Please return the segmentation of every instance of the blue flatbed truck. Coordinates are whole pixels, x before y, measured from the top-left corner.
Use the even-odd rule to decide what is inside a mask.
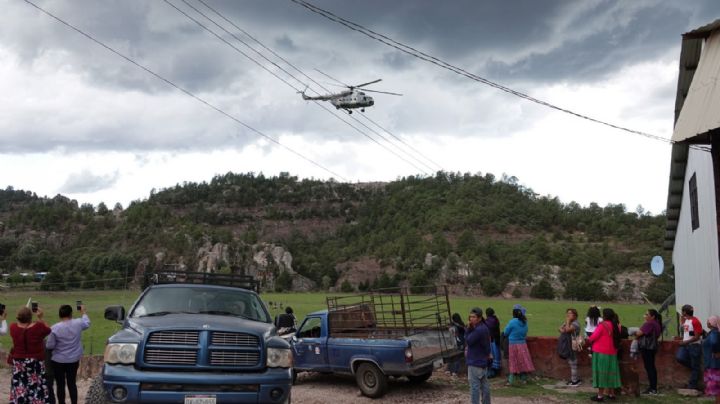
[[[266,307],[257,293],[257,284],[252,278],[198,273],[153,273],[151,285],[143,291],[125,317],[125,309],[119,305],[106,308],[105,318],[123,323],[122,329],[109,338],[106,346],[102,374],[92,382],[86,402],[90,404],[123,403],[173,403],[196,404],[249,403],[291,403],[292,355],[289,343],[278,335]]]
[[[406,377],[410,383],[421,383],[430,378],[434,369],[463,354],[457,348],[454,338],[449,331],[450,313],[447,288],[424,288],[424,293],[411,293],[406,289],[383,290],[379,292],[327,298],[328,309],[308,314],[290,340],[293,352],[295,372],[317,372],[346,374],[353,375],[362,394],[372,398],[380,397],[386,393],[388,377]]]

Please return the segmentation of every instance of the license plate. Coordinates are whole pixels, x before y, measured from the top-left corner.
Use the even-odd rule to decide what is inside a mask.
[[[436,369],[441,368],[443,364],[443,359],[438,359],[433,362],[433,367]]]
[[[212,395],[186,395],[184,400],[184,404],[216,404],[216,397]]]

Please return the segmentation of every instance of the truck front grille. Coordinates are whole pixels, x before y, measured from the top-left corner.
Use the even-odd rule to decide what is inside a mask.
[[[163,349],[149,348],[145,350],[145,362],[149,364],[158,365],[194,365],[197,361],[197,350]]]
[[[213,332],[211,338],[211,345],[244,347],[257,347],[259,344],[258,337],[250,334],[243,333],[221,332]]]
[[[152,333],[148,339],[148,344],[167,345],[197,345],[199,340],[199,332],[195,331],[161,331]]]
[[[259,352],[250,352],[228,351],[210,351],[210,364],[213,366],[254,366],[258,365],[260,357]]]
[[[260,336],[239,332],[201,330],[203,331],[186,330],[153,331],[147,338],[144,349],[144,363],[150,367],[159,368],[166,366],[170,366],[175,369],[180,368],[189,370],[201,368],[234,368],[260,369],[263,365],[262,360],[263,345]]]

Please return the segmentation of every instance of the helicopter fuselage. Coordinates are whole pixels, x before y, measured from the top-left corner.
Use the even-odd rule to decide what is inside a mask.
[[[360,91],[353,90],[350,94],[335,98],[333,98],[329,101],[338,109],[342,108],[345,109],[363,108],[375,105],[372,96],[367,96],[364,92]]]

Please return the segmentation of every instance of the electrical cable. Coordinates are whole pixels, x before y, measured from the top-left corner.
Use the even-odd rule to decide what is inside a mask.
[[[143,65],[99,40],[77,27],[41,7],[29,0],[22,0],[44,14],[52,18],[104,48],[169,85],[200,102],[219,113],[227,117],[256,134],[280,146],[295,155],[338,178],[348,183],[347,179],[297,151],[290,147],[283,144],[279,141],[244,122],[234,116],[177,84],[155,72],[149,68]]]
[[[300,90],[284,79],[232,44],[220,35],[208,27],[179,8],[168,0],[163,1],[190,20],[238,52],[269,73],[283,82],[295,91],[300,93]],[[430,174],[429,173],[388,148],[384,145],[346,120],[340,117],[321,103],[315,101],[313,102],[358,132],[406,163],[412,166],[426,175]],[[188,6],[206,19],[256,53],[261,57],[276,66],[289,76],[300,83],[305,84],[293,75],[272,61],[255,49],[216,22],[211,18],[190,4],[185,0],[180,0]],[[351,119],[355,120],[359,124],[371,131],[394,147],[422,164],[424,163],[419,160],[388,140],[381,134],[361,122],[357,119],[349,115]]]
[[[331,94],[332,91],[318,82],[314,79],[306,74],[289,61],[284,58],[271,49],[266,46],[256,38],[233,22],[203,0],[196,0],[219,17],[249,38],[254,41],[276,57],[284,62],[289,66],[322,89]],[[367,116],[363,116],[369,121],[389,135],[396,139],[420,156],[433,164],[441,170],[444,170],[440,164],[438,164],[428,157],[398,137],[388,130],[384,128]],[[317,94],[321,94],[314,90],[313,90]],[[426,166],[432,170],[432,168],[426,165]],[[183,2],[188,3],[183,0]]]
[[[572,115],[576,117],[623,131],[672,144],[677,143],[670,139],[617,125],[579,113],[536,98],[524,93],[510,88],[476,75],[433,56],[418,50],[410,46],[394,40],[385,35],[378,33],[363,26],[338,16],[331,12],[316,6],[304,0],[290,0],[293,2],[320,16],[337,23],[402,52],[473,80],[516,96],[549,108]],[[690,146],[698,150],[709,151],[707,148]]]
[[[366,115],[360,115],[373,124],[397,140],[405,145],[416,153],[421,156],[429,162],[435,165],[440,171],[444,171],[444,168],[433,160],[423,154],[414,148],[414,147],[407,143],[379,124]]]

